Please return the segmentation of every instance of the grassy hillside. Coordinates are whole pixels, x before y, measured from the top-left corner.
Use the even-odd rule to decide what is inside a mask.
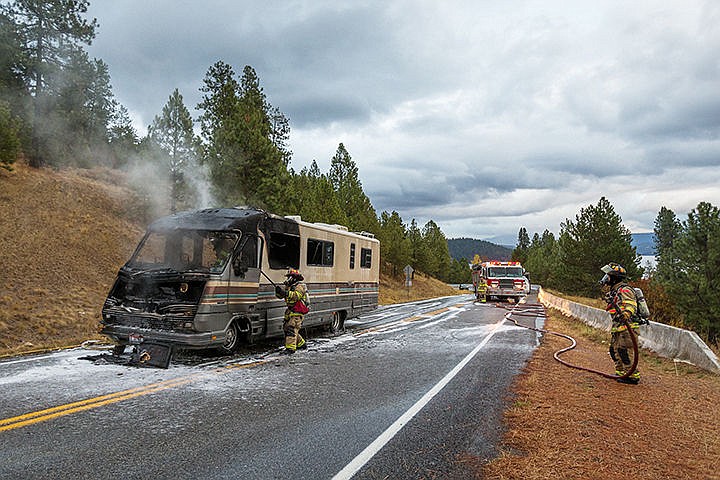
[[[119,268],[133,250],[142,233],[143,227],[127,219],[128,202],[133,196],[119,173],[103,169],[57,171],[32,169],[19,163],[13,172],[0,170],[0,240],[0,353],[21,352],[76,343],[81,339],[96,338],[101,306]]]
[[[430,277],[418,272],[415,274],[412,287],[408,288],[404,286],[405,280],[404,274],[394,277],[381,273],[380,280],[379,304],[383,305],[397,303],[402,303],[411,301],[450,295],[461,293],[468,293],[467,291],[461,292],[434,278]]]
[[[142,212],[122,172],[104,169],[55,171],[47,169],[36,170],[19,163],[12,173],[0,169],[0,282],[0,355],[78,344],[87,339],[103,339],[97,334],[102,305],[118,270],[133,251],[145,228],[145,222],[132,220],[133,215]],[[409,296],[403,286],[403,278],[395,279],[382,275],[379,300],[384,304],[454,294],[453,289],[435,279],[417,276]]]

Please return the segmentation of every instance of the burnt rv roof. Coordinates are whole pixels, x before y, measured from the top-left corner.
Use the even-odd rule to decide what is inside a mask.
[[[268,214],[261,210],[250,208],[218,208],[193,211],[181,212],[157,219],[149,225],[148,230],[158,231],[178,229],[201,230],[231,230],[254,231]]]

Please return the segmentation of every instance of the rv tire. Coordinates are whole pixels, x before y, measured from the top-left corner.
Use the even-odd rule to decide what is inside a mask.
[[[329,325],[329,331],[334,335],[342,334],[344,331],[344,313],[340,311],[336,311],[331,313],[331,321]]]
[[[231,322],[227,329],[225,333],[225,341],[219,348],[221,352],[228,354],[234,353],[239,345],[240,341],[240,333],[236,322]]]

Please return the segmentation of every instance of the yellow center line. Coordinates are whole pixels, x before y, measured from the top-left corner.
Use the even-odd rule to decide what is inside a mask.
[[[14,429],[49,420],[63,416],[96,408],[145,395],[188,384],[208,376],[207,372],[195,374],[146,385],[66,404],[57,406],[4,419],[0,419],[0,432]],[[216,374],[225,373],[232,369],[241,369],[261,365],[269,361],[263,360],[245,364],[233,364],[214,370]]]

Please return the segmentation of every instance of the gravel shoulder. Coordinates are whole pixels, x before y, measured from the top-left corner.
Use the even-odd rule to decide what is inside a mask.
[[[497,458],[478,468],[478,477],[488,479],[597,479],[620,478],[648,479],[720,479],[718,464],[720,457],[720,377],[686,364],[658,357],[652,353],[642,352],[639,366],[643,379],[638,386],[620,384],[595,374],[565,367],[553,359],[553,353],[568,345],[567,340],[553,335],[544,335],[540,345],[515,383],[505,416],[506,432]],[[609,335],[549,310],[546,329],[572,335],[579,345],[561,357],[571,363],[612,373],[612,363],[607,352]]]

